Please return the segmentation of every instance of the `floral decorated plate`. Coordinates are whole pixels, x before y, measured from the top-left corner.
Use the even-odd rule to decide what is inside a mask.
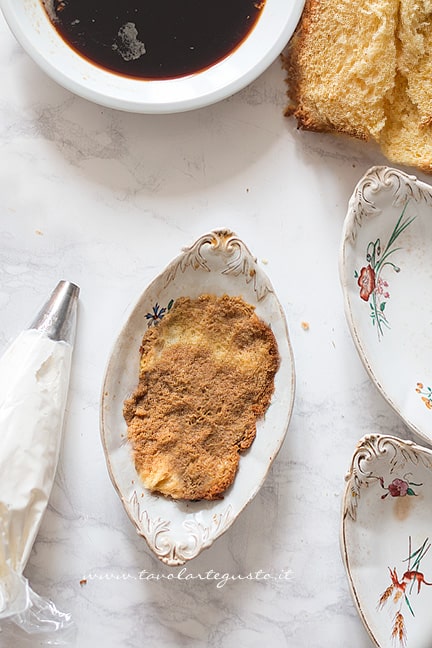
[[[431,531],[432,451],[409,441],[402,441],[391,436],[369,435],[360,440],[353,456],[350,469],[346,477],[346,487],[343,501],[341,535],[341,549],[352,594],[362,620],[374,643],[380,648],[430,648],[432,633],[432,535]]]
[[[432,442],[432,187],[398,170],[386,167],[372,167],[360,181],[351,198],[344,226],[340,260],[340,274],[345,300],[345,311],[354,342],[366,369],[381,393],[412,430],[428,442]]]
[[[101,435],[111,479],[132,522],[158,558],[168,565],[180,565],[193,558],[210,545],[229,528],[243,509],[257,493],[284,439],[292,411],[295,385],[294,362],[284,313],[269,281],[244,243],[231,231],[217,230],[201,237],[192,246],[185,249],[147,288],[139,298],[116,341],[106,370],[101,406]],[[123,414],[123,402],[134,390],[138,382],[141,340],[147,327],[156,325],[179,296],[195,298],[204,293],[239,296],[255,307],[257,315],[271,327],[277,341],[281,362],[275,378],[275,389],[270,406],[262,419],[258,421],[256,438],[249,450],[241,455],[239,467],[233,483],[225,493],[224,498],[214,501],[177,501],[152,493],[144,488],[135,469]]]

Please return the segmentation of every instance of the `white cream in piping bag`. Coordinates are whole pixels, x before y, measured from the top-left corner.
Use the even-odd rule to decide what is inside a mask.
[[[55,631],[68,615],[58,613],[59,617],[49,611],[46,619],[44,609],[52,604],[34,593],[23,576],[23,572],[39,529],[50,495],[56,472],[62,435],[63,420],[67,398],[72,356],[73,342],[57,338],[60,321],[50,316],[39,327],[23,331],[7,349],[0,359],[0,618],[10,618],[29,632],[44,632],[43,628]],[[60,337],[73,338],[75,308],[60,315],[73,319],[73,328],[62,329]],[[57,300],[66,298],[63,293]],[[65,282],[61,282],[63,291]]]

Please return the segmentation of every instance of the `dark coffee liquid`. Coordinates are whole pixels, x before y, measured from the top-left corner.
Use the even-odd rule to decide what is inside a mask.
[[[226,57],[245,39],[257,21],[264,5],[260,0],[42,0],[58,33],[78,53],[95,64],[118,74],[144,79],[164,79],[185,76],[209,67]]]

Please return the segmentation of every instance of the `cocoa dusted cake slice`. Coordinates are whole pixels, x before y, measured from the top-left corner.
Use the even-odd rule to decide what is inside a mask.
[[[241,453],[251,445],[255,437],[257,420],[264,415],[274,390],[274,377],[280,364],[276,340],[269,326],[258,318],[253,307],[239,297],[203,295],[196,299],[179,298],[160,322],[146,332],[142,340],[139,382],[137,388],[123,406],[136,469],[145,487],[152,491],[178,500],[219,499],[235,478]]]

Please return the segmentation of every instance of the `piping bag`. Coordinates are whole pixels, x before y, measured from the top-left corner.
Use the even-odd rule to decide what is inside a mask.
[[[16,337],[0,358],[0,630],[6,618],[29,634],[39,635],[39,640],[52,634],[60,639],[48,642],[57,645],[66,643],[60,637],[67,639],[75,629],[71,615],[57,610],[54,603],[33,591],[23,573],[47,506],[56,473],[62,434],[63,420],[67,398],[76,325],[76,318],[79,287],[67,281],[60,281],[30,326]]]

